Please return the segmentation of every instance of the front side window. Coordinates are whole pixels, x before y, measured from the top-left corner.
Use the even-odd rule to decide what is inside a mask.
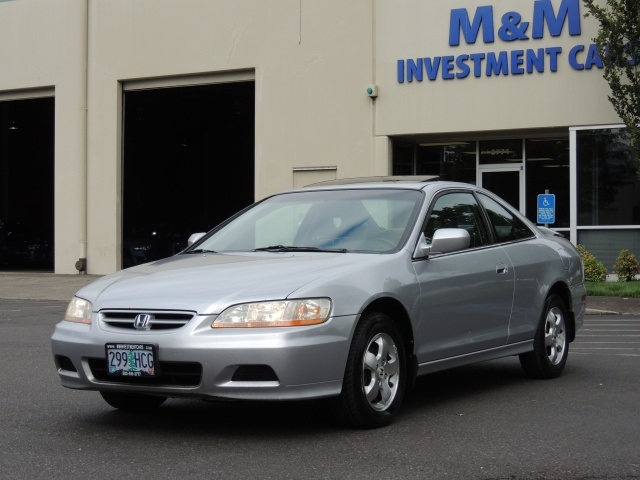
[[[496,241],[499,243],[519,240],[534,237],[533,232],[516,216],[501,205],[486,195],[480,194],[479,197],[481,202],[488,214]]]
[[[436,201],[427,221],[424,233],[428,242],[433,238],[433,234],[440,228],[461,228],[469,231],[470,241],[470,248],[478,247],[489,243],[489,238],[486,226],[479,207],[472,193],[456,192],[442,195]]]

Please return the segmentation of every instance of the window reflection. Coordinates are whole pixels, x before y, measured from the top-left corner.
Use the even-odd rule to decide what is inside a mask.
[[[557,228],[569,227],[570,198],[569,189],[569,162],[570,152],[569,137],[565,136],[528,139],[526,143],[526,181],[527,201],[526,206],[527,216],[532,222],[537,222],[537,195],[547,193],[554,194],[556,199],[555,223],[550,227]]]
[[[443,180],[456,181],[472,184],[476,183],[476,141],[413,144],[397,141],[393,141],[393,175],[434,175]]]
[[[640,225],[640,191],[637,173],[638,165],[636,151],[632,148],[626,129],[611,129],[607,130],[582,130],[577,132],[578,223],[582,226],[613,225]]]
[[[523,158],[522,151],[522,139],[508,139],[506,140],[488,140],[479,142],[480,153],[479,158],[480,165],[497,164],[504,164],[521,163]]]
[[[393,142],[393,175],[399,175],[403,176],[408,175],[414,175],[414,145],[410,143],[400,142]]]
[[[627,249],[635,253],[640,252],[640,230],[619,230],[607,229],[605,230],[583,230],[578,232],[578,243],[582,245],[600,261],[604,263],[605,267],[612,273],[614,264],[617,257],[622,249]]]

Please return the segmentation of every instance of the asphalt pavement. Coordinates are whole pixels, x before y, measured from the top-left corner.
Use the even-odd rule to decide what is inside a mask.
[[[55,300],[69,300],[73,297],[74,293],[82,287],[101,277],[98,275],[70,275],[36,272],[0,272],[0,298],[5,299]]]
[[[36,272],[0,272],[0,298],[6,299],[57,300],[67,301],[71,299],[75,292],[84,286],[101,277],[100,275],[71,275]],[[587,314],[608,315],[640,315],[640,298],[600,297],[587,297]]]

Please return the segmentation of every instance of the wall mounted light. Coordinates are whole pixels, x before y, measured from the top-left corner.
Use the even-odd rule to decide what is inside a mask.
[[[378,96],[378,86],[374,84],[370,84],[372,85],[367,85],[366,90],[365,90],[368,97],[375,98]]]

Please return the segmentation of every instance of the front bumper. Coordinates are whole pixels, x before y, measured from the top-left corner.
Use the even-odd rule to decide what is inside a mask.
[[[111,328],[102,323],[99,314],[94,314],[92,325],[85,325],[63,321],[56,326],[51,341],[56,366],[63,386],[74,389],[146,393],[171,397],[212,398],[255,400],[286,400],[319,398],[340,394],[355,316],[331,318],[319,325],[303,327],[258,328],[250,329],[238,328],[212,329],[210,325],[215,316],[197,316],[184,327],[172,331],[144,332]],[[104,373],[106,366],[105,343],[148,343],[157,345],[161,372],[179,370],[185,365],[190,372],[189,381],[182,381],[179,375],[166,375],[152,384],[141,384],[130,378],[123,383],[122,377],[110,377]],[[258,373],[270,369],[275,375],[262,376]],[[194,377],[196,370],[202,373]]]

